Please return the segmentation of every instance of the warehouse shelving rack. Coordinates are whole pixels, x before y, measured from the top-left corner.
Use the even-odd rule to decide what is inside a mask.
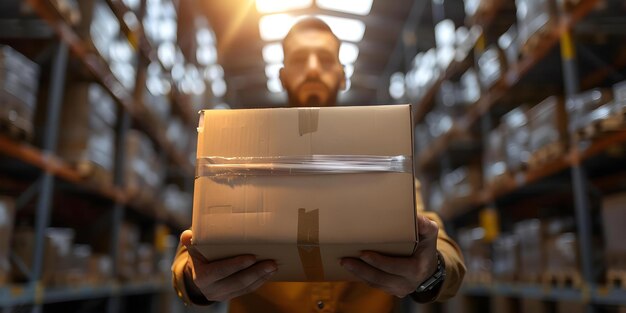
[[[142,102],[146,68],[149,62],[158,62],[155,51],[148,41],[140,23],[134,28],[127,24],[124,18],[127,14],[135,14],[120,1],[112,0],[105,0],[119,20],[123,32],[139,55],[137,81],[133,92],[126,90],[114,76],[103,58],[96,51],[91,51],[83,40],[76,33],[51,0],[28,0],[27,2],[44,23],[38,20],[28,23],[27,31],[21,28],[20,36],[33,39],[55,34],[58,38],[53,55],[48,98],[46,105],[46,118],[41,147],[35,147],[27,143],[17,142],[5,135],[0,135],[0,154],[16,160],[37,170],[40,176],[16,199],[16,210],[36,199],[34,219],[35,241],[33,264],[27,264],[30,279],[26,284],[0,286],[0,310],[16,306],[31,307],[30,312],[42,312],[44,304],[95,299],[105,299],[107,312],[122,312],[122,297],[134,295],[151,295],[152,311],[158,310],[159,294],[174,293],[167,279],[156,278],[145,282],[122,282],[115,280],[96,286],[45,287],[41,282],[44,254],[44,232],[50,223],[55,186],[60,182],[68,183],[79,191],[110,202],[111,247],[110,252],[111,259],[115,260],[119,250],[119,232],[126,210],[131,210],[158,224],[167,225],[172,233],[178,233],[189,226],[189,221],[183,221],[167,212],[159,201],[155,200],[148,206],[134,204],[124,190],[124,177],[125,137],[132,124],[145,133],[165,155],[162,157],[164,165],[172,164],[184,177],[193,178],[194,168],[188,158],[180,154],[168,140],[161,125],[150,125],[142,118],[147,110]],[[114,182],[112,186],[96,185],[82,179],[78,172],[58,157],[55,153],[67,66],[71,57],[77,59],[110,94],[118,104],[117,123],[115,131]],[[180,116],[187,127],[194,128],[196,123],[191,107],[183,103],[173,105],[172,111]],[[146,9],[146,0],[142,0],[135,20],[141,21]],[[113,277],[117,277],[117,268],[113,261]]]
[[[572,301],[584,304],[587,313],[602,312],[600,307],[605,305],[626,306],[626,290],[598,284],[594,276],[591,211],[591,203],[588,192],[590,184],[599,185],[613,183],[624,177],[622,173],[614,173],[612,177],[589,178],[583,163],[617,145],[626,143],[626,130],[620,130],[594,139],[579,142],[572,140],[569,150],[563,156],[532,169],[516,173],[496,187],[486,187],[478,193],[461,202],[445,201],[442,207],[428,209],[438,209],[443,218],[450,222],[465,218],[475,210],[489,206],[496,207],[495,203],[530,185],[552,177],[558,173],[570,172],[575,216],[579,242],[581,273],[584,281],[581,288],[559,288],[540,284],[516,283],[501,283],[495,282],[491,284],[465,283],[461,289],[460,294],[468,297],[487,297],[502,296],[514,298],[525,298],[549,301]],[[595,71],[584,79],[579,79],[576,61],[576,46],[572,39],[572,29],[589,14],[600,1],[596,0],[581,0],[568,15],[559,17],[558,21],[532,53],[521,58],[516,65],[510,66],[494,86],[482,94],[479,100],[471,106],[463,117],[455,121],[451,131],[435,140],[428,149],[417,156],[418,173],[426,174],[431,172],[433,167],[446,166],[446,154],[454,153],[454,144],[459,134],[469,133],[478,126],[484,139],[490,120],[489,114],[508,92],[515,90],[521,79],[543,61],[558,44],[560,44],[563,75],[564,95],[569,96],[597,86],[607,78],[614,68],[626,68],[626,53],[619,56],[614,61]],[[453,62],[435,83],[425,92],[425,96],[417,103],[416,123],[421,122],[434,105],[435,96],[443,81],[459,74],[468,68]],[[488,16],[492,16],[500,8],[496,7]],[[488,27],[490,21],[486,21],[482,27]]]

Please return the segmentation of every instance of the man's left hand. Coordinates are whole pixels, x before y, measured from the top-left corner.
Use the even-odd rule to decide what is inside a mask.
[[[340,261],[342,266],[369,285],[401,298],[406,296],[415,291],[417,287],[434,274],[437,269],[437,240],[439,228],[435,222],[423,216],[418,216],[418,224],[419,242],[416,250],[412,256],[408,257],[395,257],[385,256],[375,252],[367,251],[362,252],[359,258],[344,258]]]

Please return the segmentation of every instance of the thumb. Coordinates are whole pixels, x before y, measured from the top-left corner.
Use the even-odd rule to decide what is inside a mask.
[[[418,216],[418,233],[421,241],[428,240],[433,240],[437,238],[439,229],[437,223],[424,216]]]
[[[192,231],[190,230],[184,230],[180,237],[180,243],[186,247],[188,248],[191,246],[191,242],[193,235]]]

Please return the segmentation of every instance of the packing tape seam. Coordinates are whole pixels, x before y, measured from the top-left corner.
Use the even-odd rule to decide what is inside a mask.
[[[263,157],[221,157],[211,156],[198,158],[196,164],[196,177],[253,176],[261,176],[311,174],[334,174],[357,173],[389,172],[404,173],[412,173],[412,157],[403,155],[395,156],[340,155],[312,155],[308,156],[285,156]]]
[[[319,241],[319,209],[312,210],[308,212],[303,208],[299,208],[298,213],[297,246],[302,268],[308,281],[324,281],[324,272]]]
[[[299,130],[299,135],[302,136],[306,134],[317,132],[318,128],[319,118],[319,108],[302,108],[298,110]]]

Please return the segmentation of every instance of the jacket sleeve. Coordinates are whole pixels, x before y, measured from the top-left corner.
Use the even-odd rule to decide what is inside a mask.
[[[443,260],[445,268],[445,279],[441,287],[436,294],[428,299],[424,299],[413,297],[417,302],[425,303],[432,302],[441,302],[450,299],[456,295],[462,283],[466,270],[463,257],[460,249],[456,242],[449,237],[445,231],[443,222],[437,213],[424,211],[420,190],[420,183],[416,180],[416,203],[418,214],[421,214],[438,224],[439,230],[437,244],[437,248]]]

